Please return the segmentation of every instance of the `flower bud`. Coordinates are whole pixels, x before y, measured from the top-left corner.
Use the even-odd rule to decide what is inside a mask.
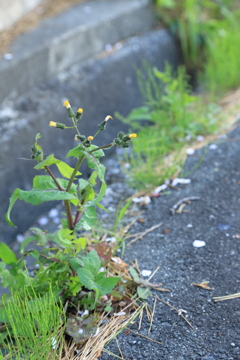
[[[64,100],[63,107],[64,105],[67,109],[69,117],[71,118],[75,117],[75,113],[74,113],[68,100],[66,100],[65,102]]]
[[[51,121],[50,120],[49,126],[58,128],[63,129],[67,128],[66,127],[66,125],[64,124]]]
[[[112,116],[108,115],[104,120],[106,123],[109,119],[113,119]]]
[[[53,121],[50,121],[49,124],[49,126],[54,127],[56,127],[57,123]]]
[[[87,140],[88,138],[88,141],[91,141],[95,138],[92,136],[88,136]]]
[[[83,111],[82,107],[81,109],[80,107],[77,111],[76,115],[76,119],[78,120],[82,117]]]

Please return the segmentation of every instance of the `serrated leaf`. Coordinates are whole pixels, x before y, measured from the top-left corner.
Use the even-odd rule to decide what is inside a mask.
[[[72,174],[74,170],[74,168],[73,168],[64,162],[63,161],[59,161],[61,162],[56,163],[56,167],[57,166],[59,171],[62,175],[63,176],[68,179],[70,179]],[[78,176],[82,174],[78,171],[77,170],[76,176]]]
[[[56,191],[52,190],[48,191],[44,191],[44,190],[40,191],[36,190],[26,191],[18,189],[18,197],[19,199],[24,201],[33,205],[38,205],[44,202],[58,200],[66,200],[77,199],[75,196],[67,192],[61,191]]]
[[[94,250],[90,252],[86,255],[86,256],[82,258],[82,260],[84,264],[84,268],[90,271],[92,274],[97,275],[98,272],[101,266],[101,261],[96,251]]]
[[[5,264],[10,265],[17,263],[17,258],[13,251],[4,243],[2,242],[0,242],[0,258]]]
[[[61,161],[55,158],[54,155],[55,154],[50,154],[52,155],[49,155],[46,159],[39,163],[33,168],[36,169],[42,169],[46,166],[49,166],[53,164],[57,164],[57,163],[61,162]]]
[[[39,176],[35,176],[33,180],[33,189],[36,190],[41,190],[58,189],[57,186],[51,176],[47,175],[37,175]],[[57,178],[57,180],[60,185],[63,189],[66,189],[68,185],[69,181],[65,179],[59,178]],[[69,191],[69,192],[73,194],[76,192],[76,185],[74,184],[73,183]]]

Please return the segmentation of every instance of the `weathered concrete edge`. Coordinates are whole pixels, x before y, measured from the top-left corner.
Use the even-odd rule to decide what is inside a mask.
[[[134,108],[141,105],[141,96],[138,86],[134,66],[140,67],[142,59],[145,59],[162,71],[166,60],[174,67],[179,63],[179,53],[173,38],[164,30],[149,32],[145,36],[130,38],[121,49],[98,61],[91,60],[89,64],[84,65],[82,70],[76,67],[75,71],[68,71],[67,76],[63,82],[54,80],[43,88],[33,90],[18,100],[14,101],[14,108],[18,114],[11,127],[8,127],[6,141],[0,141],[0,180],[3,197],[0,206],[0,226],[2,230],[0,234],[0,240],[8,243],[12,242],[17,234],[25,231],[45,209],[54,206],[50,203],[35,207],[19,201],[14,208],[12,220],[19,227],[15,229],[7,225],[4,218],[12,191],[17,187],[26,190],[31,189],[32,177],[37,174],[33,169],[33,162],[18,159],[29,158],[30,154],[29,150],[34,140],[36,133],[42,132],[41,144],[46,154],[54,153],[56,157],[62,159],[72,145],[74,147],[74,132],[63,132],[57,129],[49,129],[48,122],[56,119],[60,122],[67,123],[66,113],[62,106],[62,97],[68,97],[74,109],[80,106],[85,109],[81,129],[82,134],[93,134],[99,122],[108,114],[113,115],[116,110],[125,115]],[[100,140],[103,143],[109,143],[119,130],[124,130],[122,123],[114,119],[109,125]],[[22,100],[26,104],[35,104],[33,109],[21,109]]]
[[[149,0],[135,0],[131,1],[118,1],[114,3],[108,4],[108,15],[100,17],[94,16],[89,23],[74,26],[66,31],[58,34],[53,33],[49,38],[49,27],[56,26],[56,21],[61,28],[61,22],[72,16],[73,9],[69,10],[60,17],[48,20],[46,32],[47,40],[40,45],[37,40],[42,37],[44,38],[44,27],[41,27],[19,39],[20,44],[13,44],[13,50],[14,59],[9,61],[0,58],[0,103],[11,96],[16,97],[26,92],[41,82],[43,82],[52,76],[68,68],[75,63],[83,62],[92,56],[104,49],[106,44],[113,44],[121,40],[134,35],[139,32],[143,33],[151,29],[154,23],[154,13]],[[103,7],[103,1],[94,1],[86,3],[95,7],[93,12],[98,14],[98,7]],[[87,4],[79,4],[74,10],[81,13],[83,8]],[[31,50],[30,44],[36,44]],[[14,54],[14,48],[18,52]],[[24,44],[28,45],[24,48]]]

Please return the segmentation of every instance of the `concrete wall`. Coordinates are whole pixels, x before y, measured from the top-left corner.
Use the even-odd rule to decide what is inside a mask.
[[[8,27],[12,25],[23,16],[28,12],[37,6],[42,0],[0,0],[0,31],[1,31]]]

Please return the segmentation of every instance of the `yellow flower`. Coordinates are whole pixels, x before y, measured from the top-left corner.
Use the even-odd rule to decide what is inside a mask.
[[[67,99],[65,102],[64,100],[63,106],[64,106],[68,109],[71,107],[69,102]]]
[[[81,108],[80,107],[77,111],[77,113],[83,114],[81,113],[83,113],[83,109]]]
[[[131,134],[129,136],[130,140],[132,138],[136,138],[137,136],[137,134],[135,133]]]
[[[49,126],[54,127],[58,126],[57,125],[57,123],[53,121],[50,121]]]
[[[94,139],[94,137],[92,136],[88,136],[87,140],[88,139],[90,141]]]
[[[109,119],[113,119],[112,116],[108,115],[104,120],[104,121],[108,121]]]

